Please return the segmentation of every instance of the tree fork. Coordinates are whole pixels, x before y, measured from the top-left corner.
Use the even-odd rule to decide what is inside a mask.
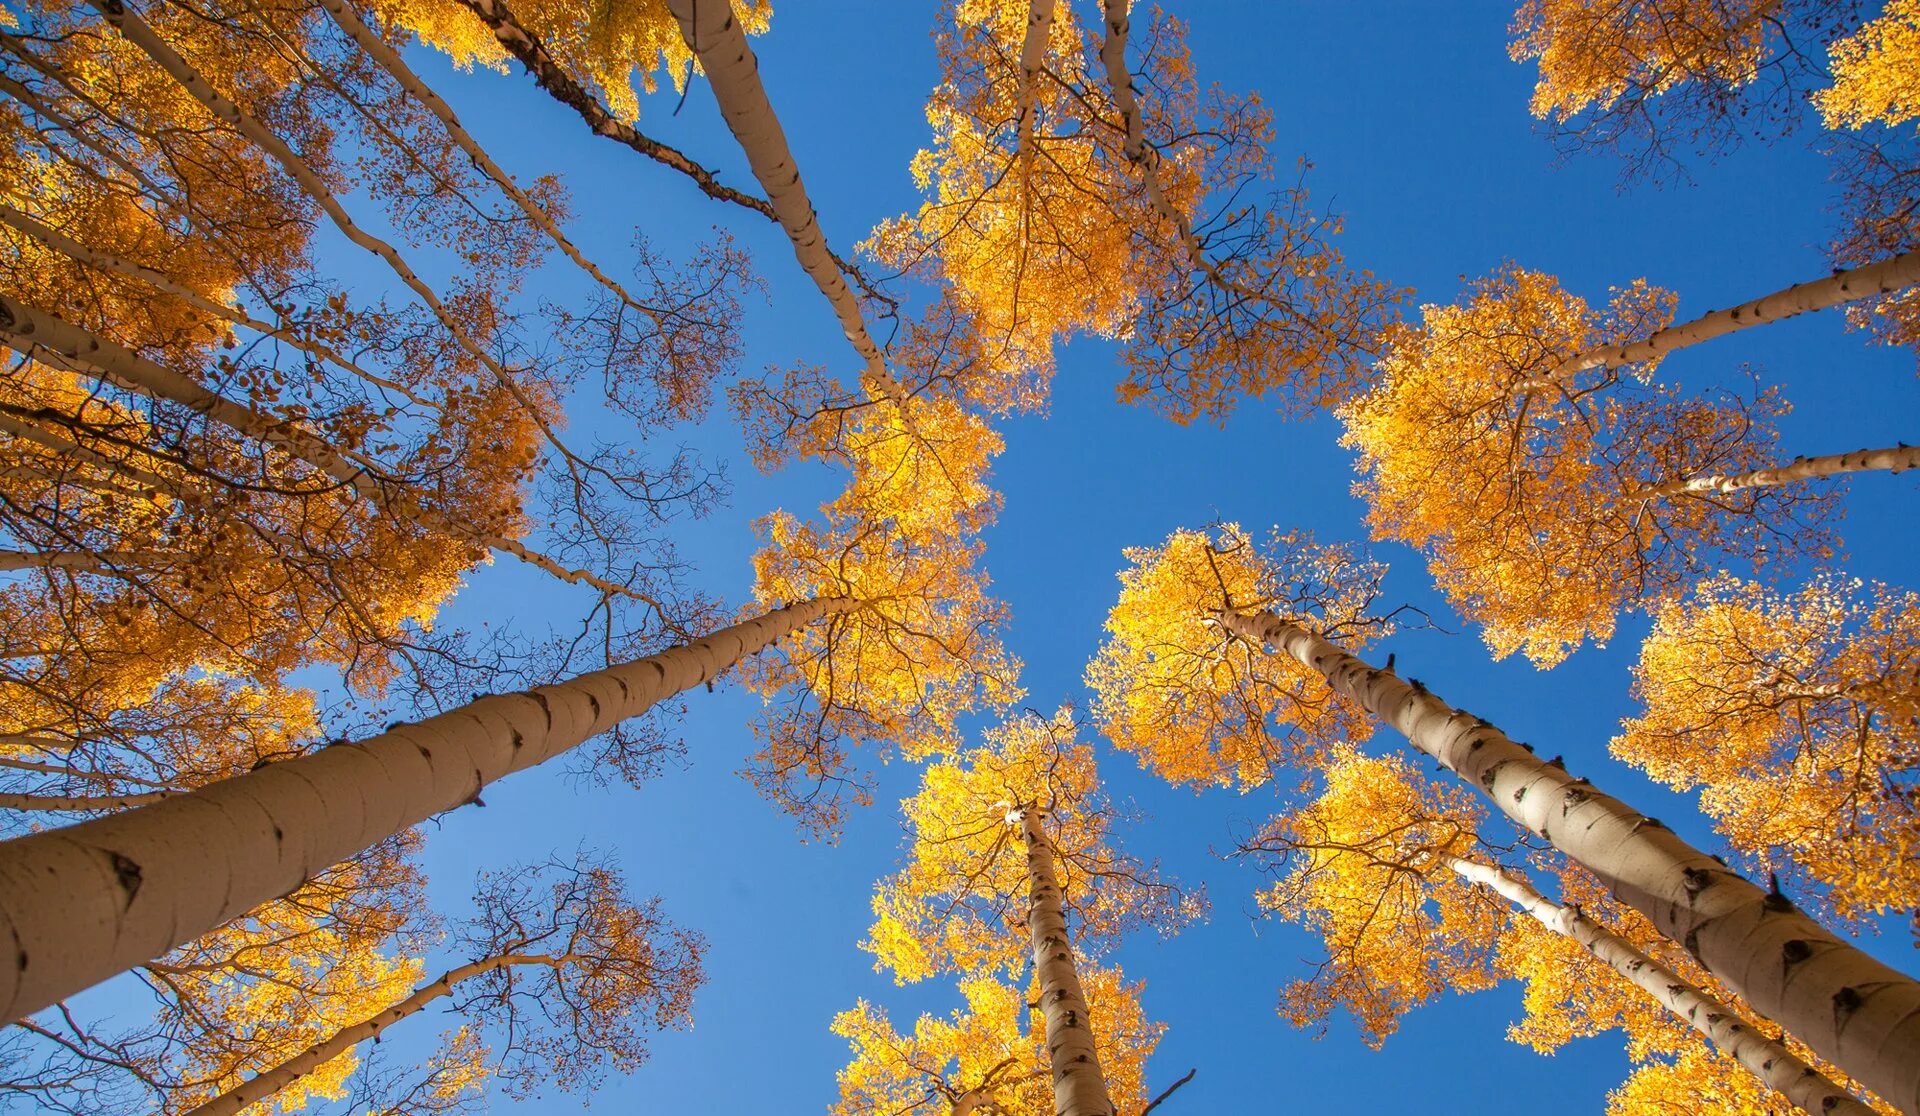
[[[491,696],[358,742],[338,744],[123,813],[0,842],[0,1019],[15,1020],[162,954],[293,890],[316,873],[435,815],[470,802],[478,791],[508,774],[540,764],[673,696],[713,679],[794,630],[857,606],[850,598],[824,598],[780,608],[652,656],[523,692]]]
[[[1027,852],[1031,954],[1039,987],[1039,1004],[1044,1020],[1046,1050],[1050,1065],[1057,1116],[1116,1116],[1100,1067],[1086,1000],[1078,975],[1065,922],[1051,839],[1045,833],[1042,808],[1030,804],[1017,812]]]
[[[1578,909],[1550,900],[1524,878],[1488,864],[1451,856],[1443,858],[1448,867],[1465,879],[1496,892],[1552,932],[1572,941],[1643,991],[1756,1075],[1762,1082],[1814,1116],[1871,1116],[1873,1110],[1789,1050],[1783,1041],[1769,1038],[1732,1009]]]
[[[1269,612],[1248,615],[1217,609],[1212,618],[1234,636],[1257,646],[1273,646],[1325,677],[1329,685],[1399,731],[1419,750],[1485,794],[1507,817],[1548,841],[1593,874],[1767,1018],[1781,1025],[1825,1059],[1910,1116],[1920,1113],[1920,984],[1825,930],[1782,898],[1770,895],[1662,825],[1533,754],[1488,722],[1456,709],[1429,692],[1347,653],[1309,630]]]

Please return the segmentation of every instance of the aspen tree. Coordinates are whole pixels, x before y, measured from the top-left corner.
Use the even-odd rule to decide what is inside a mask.
[[[1760,1015],[1775,1021],[1837,1068],[1904,1111],[1920,1106],[1920,984],[1882,964],[1638,812],[1534,754],[1485,721],[1461,712],[1416,684],[1362,662],[1308,626],[1314,620],[1268,609],[1249,611],[1221,586],[1260,576],[1264,560],[1242,537],[1228,536],[1221,548],[1200,532],[1179,532],[1162,548],[1131,551],[1127,584],[1161,578],[1185,580],[1214,594],[1209,605],[1141,628],[1142,639],[1118,616],[1109,624],[1116,637],[1101,655],[1119,667],[1138,662],[1153,672],[1156,658],[1206,655],[1229,665],[1220,652],[1230,642],[1241,642],[1260,657],[1319,675],[1331,691],[1403,733],[1412,745],[1492,801],[1508,817],[1605,882],[1621,902],[1645,915],[1663,935],[1682,946]],[[1181,701],[1180,691],[1125,690],[1124,701]],[[1292,728],[1283,706],[1272,727],[1283,734]],[[1253,567],[1231,580],[1216,571],[1237,565]],[[1327,749],[1329,742],[1305,740],[1301,746]],[[1211,645],[1195,629],[1218,632]],[[1209,679],[1218,688],[1230,678]]]
[[[1814,47],[1850,27],[1853,6],[1833,0],[1637,0],[1601,7],[1564,0],[1524,0],[1513,18],[1510,54],[1515,61],[1537,63],[1538,79],[1529,106],[1535,116],[1547,121],[1562,149],[1613,148],[1627,160],[1626,173],[1676,171],[1688,146],[1710,156],[1726,152],[1748,134],[1770,139],[1794,128],[1801,98],[1823,78]]]
[[[987,744],[927,767],[920,792],[904,805],[913,841],[908,865],[881,885],[873,902],[877,918],[864,946],[902,983],[944,972],[1016,974],[1030,963],[1044,1029],[1055,1112],[1111,1114],[1114,1105],[1098,1062],[1101,1023],[1090,1016],[1077,961],[1130,927],[1153,926],[1167,933],[1199,912],[1199,901],[1158,880],[1150,867],[1117,852],[1109,842],[1113,808],[1099,799],[1091,749],[1073,740],[1076,727],[1070,708],[1062,708],[1049,720],[1032,713],[990,732]]]
[[[471,1026],[500,1034],[508,1045],[488,1077],[505,1080],[511,1093],[524,1096],[544,1081],[568,1090],[591,1088],[609,1065],[628,1072],[646,1059],[645,1030],[690,1026],[692,992],[702,981],[700,936],[673,927],[659,915],[657,899],[637,904],[627,897],[619,871],[584,856],[574,863],[482,874],[476,912],[456,934],[456,950],[471,957],[397,1001],[186,1110],[189,1116],[228,1116],[273,1099],[329,1061],[442,1000],[450,1000]]]
[[[1920,844],[1920,816],[1915,810],[1912,776],[1920,751],[1914,678],[1920,667],[1920,595],[1828,575],[1787,593],[1729,577],[1710,579],[1691,596],[1660,608],[1633,674],[1642,712],[1626,720],[1611,747],[1615,755],[1675,789],[1699,789],[1701,806],[1734,848],[1793,883],[1812,886],[1835,915],[1855,925],[1881,914],[1913,913],[1920,904],[1920,871],[1912,851]]]
[[[1768,1036],[1703,987],[1658,959],[1647,949],[1600,924],[1602,905],[1555,904],[1534,887],[1524,872],[1503,864],[1512,854],[1484,835],[1485,812],[1466,791],[1429,784],[1402,760],[1343,752],[1325,771],[1319,796],[1277,819],[1241,845],[1241,854],[1273,861],[1286,874],[1259,897],[1263,908],[1305,924],[1324,938],[1330,956],[1311,977],[1293,983],[1283,994],[1281,1010],[1298,1024],[1321,1020],[1337,1005],[1352,1013],[1375,1046],[1396,1026],[1399,1015],[1446,990],[1482,990],[1503,976],[1526,980],[1526,1017],[1509,1035],[1546,1052],[1572,1037],[1616,1026],[1627,1031],[1634,1060],[1645,1060],[1654,1049],[1692,1051],[1704,1037],[1755,1076],[1745,1091],[1758,1096],[1764,1081],[1806,1112],[1871,1112],[1782,1041]],[[1595,988],[1589,1000],[1558,1002],[1583,984]],[[1494,894],[1515,906],[1511,914],[1488,900]],[[1558,945],[1538,940],[1543,929]]]
[[[1461,304],[1423,307],[1423,324],[1394,327],[1376,386],[1341,409],[1343,443],[1356,450],[1373,534],[1421,547],[1447,598],[1477,624],[1497,657],[1522,651],[1540,667],[1553,666],[1585,641],[1605,642],[1622,610],[1655,608],[1714,564],[1830,548],[1831,491],[1805,482],[1860,470],[1908,468],[1917,458],[1905,446],[1781,461],[1773,425],[1786,406],[1774,390],[1692,399],[1653,379],[1655,362],[1677,348],[1804,311],[1875,297],[1920,278],[1920,258],[1910,254],[1778,292],[1677,326],[1668,326],[1673,296],[1640,282],[1617,292],[1604,313],[1568,292],[1549,275],[1513,267],[1475,284]]]
[[[715,677],[809,623],[857,609],[857,602],[838,598],[795,603],[650,657],[519,694],[494,696],[354,743],[342,743],[157,803],[69,827],[0,843],[1,910],[14,946],[0,986],[9,1020],[21,1017],[229,921],[329,865],[433,815],[463,805],[498,777],[538,764],[675,694]]]

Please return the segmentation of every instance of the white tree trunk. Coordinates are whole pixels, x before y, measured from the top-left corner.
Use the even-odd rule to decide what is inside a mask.
[[[1637,489],[1627,493],[1629,498],[1648,500],[1688,495],[1727,494],[1746,489],[1781,486],[1804,480],[1860,472],[1884,470],[1895,473],[1920,466],[1920,447],[1903,446],[1892,448],[1864,449],[1847,453],[1798,458],[1788,464],[1732,474],[1704,474]]]
[[[1761,1081],[1813,1116],[1872,1116],[1873,1110],[1789,1050],[1783,1042],[1768,1037],[1725,1005],[1628,941],[1574,908],[1550,900],[1525,879],[1490,865],[1448,856],[1445,863],[1460,876],[1500,894],[1551,931],[1574,942],[1643,991],[1756,1075]]]
[[[524,692],[484,697],[466,706],[353,743],[337,744],[141,808],[0,843],[0,1020],[15,1020],[181,945],[296,887],[327,867],[436,814],[470,802],[482,788],[513,772],[541,764],[665,699],[713,678],[792,631],[856,604],[836,597],[787,606],[653,656]]]
[[[1029,882],[1029,926],[1032,956],[1039,988],[1039,1004],[1044,1017],[1046,1049],[1051,1066],[1056,1116],[1116,1116],[1099,1066],[1087,1003],[1078,976],[1067,930],[1051,841],[1045,832],[1041,807],[1031,804],[1019,812],[1026,847]]]
[[[1506,815],[1590,871],[1761,1013],[1904,1113],[1920,1113],[1920,984],[1828,932],[1782,899],[1773,897],[1674,834],[1670,829],[1532,754],[1485,720],[1457,710],[1426,690],[1359,660],[1316,634],[1271,613],[1249,615],[1221,612],[1214,617],[1235,636],[1259,646],[1271,646],[1325,676],[1330,686],[1404,734],[1415,747],[1483,793]]]
[[[681,25],[683,39],[699,61],[727,123],[788,236],[799,263],[830,303],[844,334],[863,361],[862,379],[870,392],[896,402],[905,414],[906,390],[888,371],[883,355],[872,338],[859,303],[830,250],[778,118],[760,79],[756,58],[727,0],[667,0],[667,5]]]
[[[126,809],[162,801],[181,792],[169,791],[154,791],[117,795],[48,795],[0,793],[0,809],[28,812],[85,812]]]
[[[1920,251],[1914,251],[1774,292],[1730,309],[1710,312],[1693,320],[1661,329],[1638,341],[1590,350],[1565,360],[1540,379],[1522,382],[1519,389],[1542,388],[1582,371],[1641,363],[1663,357],[1671,352],[1747,328],[1768,324],[1794,316],[1886,294],[1920,282]]]
[[[399,1002],[368,1019],[345,1028],[274,1067],[255,1076],[187,1112],[182,1116],[236,1116],[253,1104],[271,1098],[301,1078],[365,1040],[377,1037],[385,1028],[428,1007],[432,1002],[450,995],[456,983],[509,965],[535,965],[558,966],[564,959],[540,955],[505,954],[451,969]]]

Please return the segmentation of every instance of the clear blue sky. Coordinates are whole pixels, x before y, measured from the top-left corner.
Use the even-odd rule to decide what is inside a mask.
[[[1310,156],[1314,196],[1346,213],[1348,259],[1439,302],[1507,259],[1555,272],[1590,299],[1638,275],[1681,292],[1684,315],[1826,273],[1827,170],[1802,136],[1698,166],[1694,186],[1618,189],[1618,165],[1604,157],[1559,164],[1524,109],[1532,75],[1504,53],[1511,6],[1501,3],[1208,2],[1185,7],[1201,81],[1261,92],[1276,115],[1275,161]],[[460,810],[431,833],[425,860],[441,908],[458,915],[474,870],[588,845],[616,850],[634,883],[712,944],[694,1031],[658,1037],[648,1066],[605,1087],[593,1105],[605,1112],[816,1111],[828,1104],[847,1048],[826,1030],[831,1016],[864,995],[889,1005],[897,1020],[955,1005],[945,986],[895,990],[859,949],[872,885],[899,857],[897,801],[914,783],[904,764],[883,770],[878,805],[854,817],[838,846],[807,845],[733,773],[750,749],[751,698],[725,690],[692,698],[686,765],[641,790],[583,791],[556,769],[521,775],[488,792],[486,810]],[[1119,960],[1147,983],[1146,1010],[1171,1026],[1149,1078],[1154,1090],[1195,1066],[1200,1074],[1165,1111],[1476,1111],[1547,1098],[1565,1116],[1598,1112],[1627,1069],[1616,1034],[1543,1058],[1503,1040],[1519,1010],[1517,986],[1448,1000],[1413,1014],[1382,1052],[1367,1051],[1343,1018],[1318,1042],[1274,1015],[1276,988],[1306,971],[1315,942],[1249,914],[1258,876],[1213,854],[1274,807],[1267,795],[1173,792],[1107,752],[1108,785],[1153,815],[1128,844],[1212,895],[1213,918],[1172,941],[1129,943]],[[1217,517],[1312,529],[1325,539],[1361,539],[1361,505],[1349,495],[1352,464],[1330,419],[1285,423],[1253,403],[1224,427],[1179,428],[1114,403],[1115,356],[1100,344],[1075,344],[1064,354],[1050,415],[1011,422],[996,473],[1007,507],[989,537],[988,568],[1014,615],[1010,638],[1035,707],[1084,697],[1079,681],[1115,592],[1120,550]],[[921,106],[933,79],[932,4],[787,0],[755,50],[829,237],[846,250],[876,221],[916,204],[906,162],[926,138]],[[454,75],[437,55],[413,58],[503,164],[519,176],[560,171],[575,196],[574,236],[602,263],[622,261],[634,226],[674,249],[721,222],[752,250],[771,297],[747,307],[748,369],[805,360],[853,373],[855,361],[774,227],[706,200],[678,178],[588,132],[520,75]],[[1488,659],[1476,636],[1423,633],[1393,640],[1401,668],[1703,841],[1690,808],[1606,758],[1606,742],[1628,707],[1628,669],[1645,622],[1634,619],[1610,649],[1585,651],[1551,674]],[[1781,440],[1790,455],[1916,440],[1920,403],[1911,354],[1872,348],[1830,314],[1723,341],[1672,360],[1667,374],[1702,389],[1754,360],[1796,403]],[[819,467],[758,476],[723,419],[685,437],[731,464],[732,506],[675,534],[707,588],[738,603],[749,589],[750,519],[778,505],[806,513],[844,479]],[[1852,486],[1844,529],[1851,572],[1900,582],[1911,564],[1913,481],[1875,475]],[[574,603],[523,570],[498,565],[475,576],[445,620],[540,627],[565,619]],[[650,99],[640,125],[747,187],[751,179],[701,85],[674,116],[672,96]],[[1415,554],[1388,545],[1391,598],[1420,605],[1459,632]],[[1909,970],[1916,957],[1898,928],[1871,947]],[[578,288],[552,265],[528,286],[559,298]],[[552,1096],[499,1111],[566,1111],[576,1102]]]

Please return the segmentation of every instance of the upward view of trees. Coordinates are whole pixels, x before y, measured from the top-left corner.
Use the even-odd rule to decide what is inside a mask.
[[[1770,343],[1794,317],[1841,317],[1877,345],[1920,342],[1920,3],[1825,0],[1525,0],[1511,21],[1510,56],[1535,71],[1530,111],[1554,143],[1672,185],[1739,146],[1814,134],[1837,186],[1828,267],[1743,277],[1745,302],[1715,311],[1630,273],[1604,292],[1514,260],[1417,294],[1350,259],[1341,216],[1284,163],[1283,110],[1202,75],[1187,29],[1225,13],[1047,0],[941,0],[912,196],[864,232],[825,222],[788,97],[758,66],[781,40],[768,0],[211,0],[91,0],[5,6],[0,58],[0,1111],[441,1114],[601,1088],[700,1012],[706,938],[650,894],[653,859],[551,847],[553,819],[495,818],[527,855],[483,870],[463,906],[430,889],[424,851],[447,814],[484,808],[493,783],[562,756],[587,784],[672,780],[680,715],[725,682],[758,698],[740,773],[808,838],[835,841],[882,792],[887,763],[911,769],[899,866],[875,884],[864,950],[895,984],[952,990],[954,1009],[913,1014],[849,991],[830,1028],[849,1048],[831,1108],[841,1116],[1137,1116],[1194,1101],[1151,1059],[1168,1029],[1118,955],[1205,919],[1206,891],[1165,874],[1115,770],[1243,795],[1230,859],[1266,874],[1247,908],[1307,935],[1319,963],[1272,978],[1286,1022],[1326,1030],[1344,1015],[1378,1048],[1423,1004],[1519,981],[1524,1007],[1510,1037],[1543,1053],[1617,1029],[1633,1066],[1608,1111],[1920,1113],[1920,984],[1862,936],[1920,915],[1920,596],[1846,572],[1846,490],[1920,465],[1920,447],[1788,437],[1789,390],[1751,367],[1707,391],[1662,367],[1675,355]],[[987,573],[1006,541],[995,462],[1045,414],[1063,353],[1086,344],[1113,355],[1116,400],[1185,427],[1269,407],[1352,455],[1366,532],[1420,554],[1438,597],[1489,653],[1540,670],[1643,631],[1610,757],[1699,805],[1677,826],[1650,816],[1655,789],[1592,776],[1577,736],[1523,743],[1493,723],[1396,669],[1395,641],[1446,622],[1394,597],[1383,559],[1296,527],[1210,522],[1207,493],[1182,493],[1173,533],[1134,541],[1078,702],[1026,691],[1016,618]],[[557,173],[514,174],[541,145],[490,148],[432,84],[447,62],[593,148],[618,174],[702,199],[715,227],[701,240],[648,229],[649,213],[578,205]],[[726,438],[759,470],[832,486],[816,506],[754,507],[743,583],[716,589],[684,556],[691,521],[727,504]],[[831,319],[846,348],[748,370],[744,324],[777,278],[787,321]],[[709,97],[724,128],[687,151],[646,133],[655,104]],[[479,586],[512,570],[553,614],[463,627]],[[757,260],[734,237],[766,221],[785,237]],[[1063,591],[1101,580],[1050,556],[1044,574]]]

